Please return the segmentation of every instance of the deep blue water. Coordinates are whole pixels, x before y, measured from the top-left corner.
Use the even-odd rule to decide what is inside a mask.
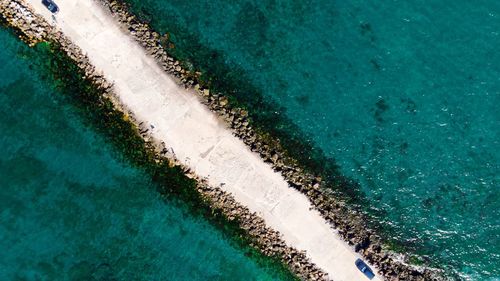
[[[162,199],[147,174],[123,161],[106,139],[84,124],[81,117],[61,92],[53,87],[49,79],[42,79],[43,74],[32,63],[41,53],[29,48],[4,28],[0,28],[0,152],[0,280],[281,280],[283,276],[279,270],[262,265],[249,257],[221,232],[201,217],[191,215],[182,204]]]
[[[388,235],[422,257],[442,266],[466,279],[481,280],[500,278],[500,147],[499,143],[500,113],[500,51],[500,2],[491,0],[467,1],[360,1],[296,0],[192,1],[128,0],[136,11],[152,20],[152,26],[161,32],[169,32],[175,45],[174,51],[208,71],[221,67],[229,73],[233,71],[256,87],[279,112],[289,118],[310,138],[314,145],[335,159],[342,173],[359,183],[363,195],[370,200],[368,211],[381,227],[388,230]],[[215,67],[212,63],[225,63]],[[203,48],[213,50],[204,53]]]

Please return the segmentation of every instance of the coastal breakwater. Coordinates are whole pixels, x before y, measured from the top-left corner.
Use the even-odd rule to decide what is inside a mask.
[[[80,48],[74,44],[59,31],[39,16],[31,11],[30,7],[22,1],[1,0],[0,5],[0,14],[11,27],[15,28],[21,40],[32,46],[45,41],[52,42],[59,45],[69,58],[74,61],[84,74],[82,78],[87,80],[100,91],[104,98],[109,98],[117,108],[126,113],[127,119],[135,125],[138,133],[146,140],[146,149],[153,151],[155,157],[154,162],[167,162],[170,167],[176,166],[183,170],[186,176],[197,181],[196,190],[213,211],[222,213],[227,221],[235,221],[238,225],[251,239],[251,246],[256,248],[266,255],[272,257],[279,256],[289,269],[302,279],[313,280],[326,280],[328,275],[311,262],[304,253],[286,245],[279,233],[266,226],[264,220],[236,201],[233,196],[217,187],[213,187],[207,184],[206,180],[198,177],[187,167],[178,161],[172,153],[165,147],[164,143],[155,142],[148,133],[149,129],[133,118],[133,113],[127,110],[116,97],[112,86],[95,68],[90,62],[87,56],[83,54]]]
[[[177,161],[173,155],[165,158],[169,151],[160,143],[146,142],[148,149],[155,150],[155,162],[166,161],[171,166],[179,166],[189,178],[197,179],[196,191],[200,193],[213,210],[220,212],[230,221],[237,220],[239,227],[245,231],[252,241],[251,246],[256,247],[266,255],[271,256],[280,255],[291,270],[301,278],[313,280],[326,279],[327,275],[308,260],[304,253],[286,245],[280,237],[279,233],[267,227],[262,219],[234,200],[232,196],[219,188],[209,186],[204,179],[199,178],[186,167]],[[9,23],[13,27],[17,29],[21,39],[32,46],[43,41],[53,42],[59,44],[69,57],[77,63],[79,68],[85,73],[85,79],[89,80],[96,88],[100,89],[103,96],[113,99],[116,106],[125,111],[124,107],[114,98],[112,85],[103,78],[89,62],[88,57],[82,54],[81,50],[62,34],[42,19],[30,11],[29,7],[21,1],[1,1],[0,6],[0,13]],[[151,140],[147,133],[148,129],[141,126],[140,122],[134,122],[137,126],[137,133],[147,140]],[[128,120],[134,121],[132,113],[128,112]]]
[[[307,172],[307,168],[302,166],[299,161],[293,159],[280,143],[280,141],[253,127],[252,121],[248,116],[247,111],[231,103],[229,99],[220,92],[211,91],[201,79],[201,72],[184,70],[182,63],[170,57],[164,47],[169,45],[168,34],[161,35],[153,30],[148,24],[129,12],[126,4],[120,1],[106,0],[99,0],[117,19],[130,33],[158,62],[166,72],[180,79],[184,86],[194,88],[207,106],[229,125],[235,135],[250,147],[252,151],[257,152],[265,162],[270,164],[276,172],[280,173],[290,185],[307,196],[312,204],[331,225],[337,229],[340,236],[351,245],[370,262],[375,264],[380,273],[388,280],[439,280],[446,279],[439,270],[429,268],[413,266],[401,260],[400,256],[395,255],[383,245],[380,237],[372,230],[367,227],[362,214],[349,209],[345,202],[337,198],[328,189],[324,188],[325,183],[320,176]]]
[[[418,270],[393,260],[382,248],[375,234],[364,228],[360,217],[348,211],[342,202],[337,202],[321,189],[321,178],[305,173],[301,167],[292,160],[286,158],[286,153],[280,150],[279,142],[271,142],[253,130],[244,110],[236,108],[230,108],[227,98],[202,87],[198,82],[199,74],[190,72],[183,69],[180,62],[167,55],[160,44],[161,36],[153,31],[145,24],[140,22],[126,11],[125,6],[115,2],[102,1],[119,20],[123,26],[157,61],[164,70],[177,77],[187,87],[193,87],[211,110],[216,112],[252,150],[258,152],[264,160],[272,165],[275,170],[280,172],[290,185],[308,196],[313,204],[324,217],[339,229],[339,234],[350,243],[371,262],[376,265],[382,274],[388,279],[417,280],[431,280],[431,272],[426,270]],[[145,139],[153,142],[160,162],[162,157],[166,157],[172,161],[172,165],[182,165],[186,173],[191,177],[196,177],[192,171],[175,157],[175,153],[163,143],[155,141],[151,134],[153,128],[138,121],[125,105],[121,104],[111,84],[90,63],[89,59],[82,54],[81,50],[59,31],[31,12],[23,1],[2,1],[2,14],[11,24],[22,31],[24,40],[31,44],[46,40],[58,42],[72,59],[76,61],[81,69],[85,71],[85,76],[115,102],[115,106],[126,112],[139,127],[139,131]],[[325,278],[325,274],[308,260],[305,254],[287,246],[278,233],[265,226],[263,219],[258,217],[247,208],[236,202],[234,198],[220,188],[211,186],[205,179],[197,178],[199,182],[198,191],[210,201],[213,208],[221,210],[229,220],[235,219],[239,221],[242,228],[248,230],[248,234],[258,241],[256,245],[266,254],[279,256],[302,278],[314,280]]]

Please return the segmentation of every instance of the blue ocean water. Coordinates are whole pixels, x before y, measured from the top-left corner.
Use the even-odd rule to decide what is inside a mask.
[[[259,263],[217,229],[201,217],[192,215],[181,203],[161,198],[149,175],[123,161],[106,139],[84,124],[74,108],[51,83],[32,63],[41,53],[29,48],[4,28],[0,29],[0,132],[0,280],[280,280],[285,278],[279,270]]]
[[[126,0],[138,14],[151,20],[152,27],[163,33],[169,32],[176,48],[172,50],[198,67],[210,71],[220,68],[250,82],[276,109],[279,114],[287,116],[305,133],[316,146],[335,159],[342,173],[359,183],[363,195],[370,201],[368,211],[390,239],[395,240],[420,257],[457,274],[463,279],[480,280],[500,278],[500,135],[500,51],[500,2],[491,0],[461,1],[331,1],[323,0],[301,1],[260,0],[250,1],[190,1]]]

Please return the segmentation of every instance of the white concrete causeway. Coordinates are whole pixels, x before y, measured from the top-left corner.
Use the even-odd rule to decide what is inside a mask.
[[[282,233],[284,241],[290,246],[307,251],[307,255],[314,263],[327,272],[332,280],[345,281],[369,281],[358,269],[353,262],[360,256],[338,236],[317,211],[311,209],[311,205],[306,197],[294,189],[289,187],[285,180],[239,139],[205,106],[199,100],[196,93],[178,86],[173,78],[164,72],[150,56],[127,34],[121,30],[118,23],[98,2],[91,0],[56,0],[60,10],[56,17],[56,25],[89,56],[91,61],[114,85],[121,102],[127,106],[139,120],[155,126],[152,132],[153,137],[164,142],[175,151],[176,157],[202,177],[207,177],[210,184],[233,194],[236,200],[261,216],[268,226]],[[41,4],[41,0],[26,0],[30,5],[49,22],[54,22],[49,11]],[[381,280],[380,275],[371,280]]]

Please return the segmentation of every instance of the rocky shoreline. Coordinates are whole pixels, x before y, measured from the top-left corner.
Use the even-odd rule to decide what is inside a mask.
[[[278,141],[255,130],[246,110],[231,105],[228,98],[220,93],[214,93],[210,89],[202,87],[203,83],[200,79],[201,73],[184,70],[182,63],[170,56],[162,46],[169,37],[158,34],[146,23],[141,21],[130,12],[126,4],[118,0],[96,0],[106,7],[121,24],[123,28],[153,56],[161,67],[169,74],[178,78],[180,83],[187,88],[191,87],[198,93],[201,100],[227,124],[239,138],[255,152],[259,153],[262,159],[271,165],[275,171],[280,172],[289,184],[307,196],[312,204],[322,215],[338,232],[343,239],[351,245],[370,262],[376,266],[380,273],[388,280],[445,280],[443,273],[439,270],[409,265],[384,247],[380,237],[367,227],[364,222],[363,215],[349,209],[343,201],[335,198],[328,189],[324,188],[325,184],[321,177],[308,173],[296,160],[291,158]]]
[[[39,16],[33,13],[27,4],[22,0],[0,0],[0,14],[7,23],[16,30],[21,40],[32,46],[44,41],[53,42],[59,45],[69,58],[74,61],[84,74],[83,78],[87,80],[101,92],[103,97],[112,100],[116,108],[125,113],[128,118],[137,128],[137,134],[141,135],[146,142],[146,149],[154,151],[155,157],[154,161],[158,163],[164,161],[168,162],[170,167],[177,166],[183,170],[186,176],[197,181],[196,191],[202,196],[205,202],[211,209],[221,212],[227,220],[236,222],[239,226],[251,239],[251,246],[258,249],[265,255],[272,257],[277,257],[285,263],[292,272],[302,279],[307,280],[327,280],[329,276],[308,260],[306,254],[286,245],[280,236],[279,232],[273,230],[266,226],[263,219],[240,204],[229,194],[217,187],[209,186],[204,179],[199,178],[176,159],[174,154],[169,152],[164,143],[156,142],[148,133],[148,128],[144,127],[133,117],[133,113],[128,110],[121,104],[113,91],[113,85],[106,80],[90,63],[88,57],[83,54],[79,47],[74,44],[63,34]],[[172,58],[165,56],[164,60],[171,62],[168,66],[178,73],[186,73],[179,67],[179,62],[175,62]],[[152,53],[147,44],[141,44]],[[186,86],[189,82],[185,80]]]

